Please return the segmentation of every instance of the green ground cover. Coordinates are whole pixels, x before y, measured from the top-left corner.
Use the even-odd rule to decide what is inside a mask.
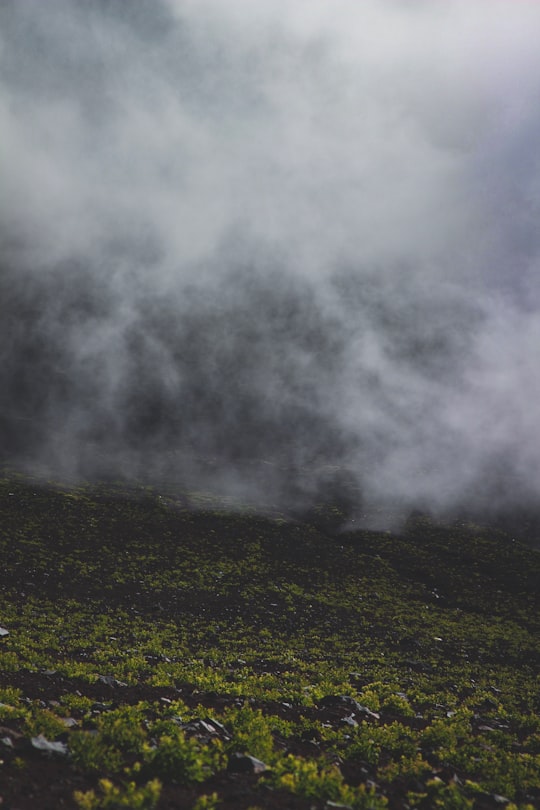
[[[294,521],[228,509],[201,495],[107,486],[66,489],[7,473],[0,483],[1,628],[7,631],[0,639],[0,795],[4,807],[135,808],[372,808],[534,808],[540,800],[539,611],[540,555],[495,529],[463,524],[442,526],[421,515],[411,518],[401,532],[350,531],[328,535],[329,520]]]

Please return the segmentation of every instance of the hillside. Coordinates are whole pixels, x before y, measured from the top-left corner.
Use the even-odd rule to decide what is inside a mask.
[[[249,509],[235,511],[201,494],[107,485],[66,488],[8,473],[0,482],[0,793],[2,810],[77,808],[261,808],[453,808],[536,807],[540,801],[540,696],[537,678],[540,660],[538,593],[540,555],[500,531],[471,524],[438,525],[422,514],[411,516],[401,532],[352,531],[331,533],[332,518],[322,508],[304,520],[258,515]]]

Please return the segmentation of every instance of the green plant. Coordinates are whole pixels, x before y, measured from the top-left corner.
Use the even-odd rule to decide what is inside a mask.
[[[101,734],[93,734],[82,731],[71,732],[69,739],[69,748],[73,763],[83,771],[92,773],[107,772],[117,773],[121,770],[123,763],[122,753],[106,742]]]
[[[308,798],[316,798],[351,803],[354,797],[353,790],[344,784],[342,775],[337,767],[325,765],[312,760],[307,760],[289,755],[278,762],[274,770],[266,779],[274,786]]]
[[[407,799],[410,807],[425,806],[442,810],[472,810],[475,804],[474,799],[468,798],[455,783],[446,784],[439,778],[430,780],[426,784],[426,792],[418,793],[411,792],[407,794]]]
[[[31,736],[37,736],[41,734],[47,738],[53,740],[65,732],[66,728],[62,720],[49,710],[46,710],[33,706],[29,713],[25,717],[25,730]]]
[[[104,743],[126,753],[138,754],[142,752],[145,743],[147,739],[147,734],[142,725],[145,715],[145,706],[122,706],[117,709],[104,713],[97,724]]]
[[[177,730],[175,734],[161,736],[156,746],[145,746],[144,759],[148,771],[161,778],[180,784],[187,784],[205,781],[212,773],[219,769],[222,763],[222,747],[220,741],[214,741],[208,746],[201,745],[195,738],[186,737],[181,730]]]
[[[120,786],[115,785],[108,779],[100,779],[97,793],[93,790],[85,792],[75,791],[73,797],[81,810],[118,810],[123,807],[132,810],[153,810],[159,801],[162,786],[159,780],[155,779],[141,786],[137,786],[133,781]]]
[[[220,802],[219,796],[215,791],[211,794],[204,794],[198,797],[193,806],[192,810],[215,810]]]
[[[390,694],[383,702],[381,708],[383,712],[399,715],[405,717],[414,717],[415,712],[407,699],[400,695],[396,694]]]
[[[274,759],[274,744],[271,724],[263,714],[261,710],[253,710],[249,705],[245,705],[241,708],[227,711],[224,716],[224,723],[232,731],[232,740],[228,745],[229,750],[236,750],[256,757],[268,763]]]

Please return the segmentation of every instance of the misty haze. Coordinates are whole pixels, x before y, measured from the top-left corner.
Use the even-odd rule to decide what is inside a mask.
[[[130,3],[8,0],[0,5],[0,437],[3,461],[31,472],[71,480],[105,477],[179,481],[281,508],[307,505],[323,491],[341,490],[355,504],[388,502],[440,512],[535,510],[540,483],[540,229],[540,49],[540,4],[493,2],[384,2],[146,0]]]
[[[2,810],[331,810],[534,810],[540,802],[540,1],[531,0],[0,0],[0,803]]]

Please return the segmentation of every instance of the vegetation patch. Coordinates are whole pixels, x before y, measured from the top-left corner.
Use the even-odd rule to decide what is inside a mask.
[[[0,795],[3,808],[82,808],[237,808],[241,810],[351,808],[532,809],[540,804],[540,698],[537,679],[540,654],[538,599],[540,556],[501,531],[469,524],[439,525],[422,515],[412,517],[401,532],[350,531],[339,533],[321,505],[304,522],[229,510],[200,494],[107,486],[67,489],[9,473],[0,482]]]

